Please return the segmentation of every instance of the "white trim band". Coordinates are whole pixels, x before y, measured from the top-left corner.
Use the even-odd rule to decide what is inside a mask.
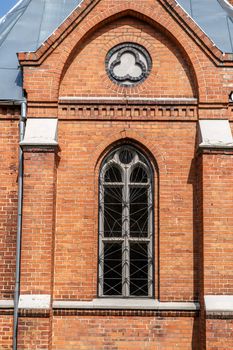
[[[14,301],[12,300],[0,300],[0,309],[6,309],[10,308],[10,309],[14,308]]]
[[[205,297],[204,295],[205,306],[206,312],[233,312],[233,295],[206,295]]]
[[[119,299],[108,298],[104,299],[94,299],[91,301],[75,301],[59,300],[53,301],[53,309],[86,309],[93,310],[97,309],[108,310],[142,310],[165,311],[196,311],[200,310],[200,306],[198,302],[159,302],[158,300],[148,299]],[[50,309],[50,295],[21,295],[19,302],[19,309]],[[14,300],[0,300],[0,309],[14,308]]]
[[[19,302],[19,309],[48,309],[50,308],[51,300],[51,296],[45,294],[37,295],[33,294],[35,295],[20,295]]]
[[[53,302],[53,308],[58,309],[92,309],[115,310],[139,310],[170,311],[196,311],[200,309],[200,306],[198,302],[159,302],[158,300],[146,299],[119,299],[108,298],[104,299],[94,299],[91,301],[57,301],[59,300]]]
[[[158,98],[136,97],[122,97],[96,96],[63,96],[59,97],[60,102],[61,101],[90,101],[94,100],[103,101],[130,101],[134,101],[163,102],[171,101],[172,102],[182,102],[197,103],[197,99],[195,98],[174,98],[170,97]]]

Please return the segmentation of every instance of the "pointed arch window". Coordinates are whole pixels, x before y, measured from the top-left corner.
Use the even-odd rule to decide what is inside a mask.
[[[153,195],[153,171],[149,161],[138,149],[130,145],[123,145],[112,152],[104,160],[100,172],[99,195],[99,296],[108,297],[153,297]]]

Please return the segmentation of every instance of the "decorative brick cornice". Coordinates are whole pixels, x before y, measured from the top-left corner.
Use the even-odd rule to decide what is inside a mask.
[[[24,145],[20,147],[22,147],[24,151],[24,153],[57,153],[60,149],[58,145],[43,145],[45,146],[37,145],[39,146],[33,145]]]
[[[221,147],[217,148],[201,147],[203,148],[198,148],[197,153],[199,155],[227,155],[225,156],[233,155],[233,148]]]
[[[187,106],[148,106],[144,107],[140,106],[127,106],[129,107],[110,105],[111,106],[99,105],[94,105],[91,107],[88,105],[80,106],[70,105],[61,107],[59,113],[59,119],[65,119],[88,120],[132,120],[197,120],[197,109],[194,105],[193,107]]]
[[[199,312],[198,310],[192,311],[165,311],[143,310],[83,310],[69,309],[71,310],[63,309],[54,309],[53,311],[53,315],[56,316],[127,316],[132,317],[130,316],[152,317],[190,317],[199,316]]]
[[[103,98],[98,100],[98,98],[88,99],[82,98],[84,99],[60,99],[59,104],[59,111],[58,113],[59,119],[95,120],[128,120],[126,119],[135,120],[197,120],[197,101],[194,99],[190,100],[180,99],[157,99],[132,99],[128,100],[120,99],[105,99]]]
[[[206,316],[205,314],[206,319],[219,319],[224,320],[228,319],[229,320],[233,320],[233,312],[206,312]]]
[[[3,106],[1,107],[0,108],[0,119],[12,119],[10,120],[18,119],[20,115],[20,107],[18,106]]]
[[[31,317],[42,318],[46,318],[50,317],[51,311],[50,313],[50,309],[20,309],[19,312],[19,316],[22,317]]]
[[[14,309],[13,308],[11,309],[0,309],[0,317],[3,316],[10,316],[14,314]]]

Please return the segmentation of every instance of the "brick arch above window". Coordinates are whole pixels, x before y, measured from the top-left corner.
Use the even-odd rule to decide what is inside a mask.
[[[156,142],[153,142],[146,137],[142,134],[129,129],[123,129],[113,134],[109,134],[109,136],[104,140],[99,145],[96,149],[90,156],[89,160],[90,168],[95,172],[97,176],[102,161],[106,153],[113,149],[119,145],[124,143],[128,143],[134,145],[146,153],[150,160],[156,172],[162,177],[166,176],[167,170],[164,155],[160,151],[156,145]]]

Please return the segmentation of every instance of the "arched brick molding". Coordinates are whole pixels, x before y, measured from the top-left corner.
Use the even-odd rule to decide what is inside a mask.
[[[89,93],[106,96],[110,94],[126,96],[131,95],[139,96],[141,94],[147,95],[147,97],[197,97],[198,95],[195,73],[187,57],[179,47],[159,29],[153,27],[148,23],[130,15],[121,17],[99,28],[85,40],[82,44],[77,46],[75,51],[72,55],[63,72],[64,77],[61,82],[59,96],[65,96],[72,95],[77,96]],[[115,46],[124,43],[133,42],[143,47],[149,52],[153,62],[152,68],[150,73],[146,80],[139,84],[129,87],[124,87],[113,82],[106,73],[104,64],[107,53]],[[173,69],[170,69],[166,63],[171,60]],[[180,84],[177,87],[177,82],[178,76]],[[90,68],[86,72],[86,67]]]
[[[161,8],[157,3],[155,7],[143,6],[126,2],[125,4],[117,5],[110,9],[103,12],[97,16],[92,17],[81,23],[77,29],[78,33],[72,33],[69,43],[69,47],[65,47],[66,57],[62,58],[59,65],[62,70],[60,76],[60,83],[68,66],[75,56],[78,46],[94,33],[97,29],[114,20],[127,15],[141,19],[153,26],[156,27],[163,33],[172,40],[183,53],[189,65],[193,72],[197,93],[197,95],[202,96],[202,99],[206,97],[206,85],[204,73],[199,60],[190,43],[191,39],[188,40],[185,34],[180,26],[171,20],[169,14],[166,21],[164,23],[164,13],[161,12]],[[156,18],[152,15],[156,12]],[[175,39],[179,36],[179,40]]]
[[[159,151],[156,146],[156,139],[155,142],[148,141],[148,139],[142,135],[135,132],[131,130],[124,129],[119,132],[112,134],[96,148],[95,152],[90,156],[90,168],[95,172],[99,172],[99,166],[102,160],[104,155],[110,150],[118,143],[122,143],[125,141],[129,141],[137,145],[149,155],[154,166],[157,170],[161,176],[166,175],[166,164],[162,154]]]

